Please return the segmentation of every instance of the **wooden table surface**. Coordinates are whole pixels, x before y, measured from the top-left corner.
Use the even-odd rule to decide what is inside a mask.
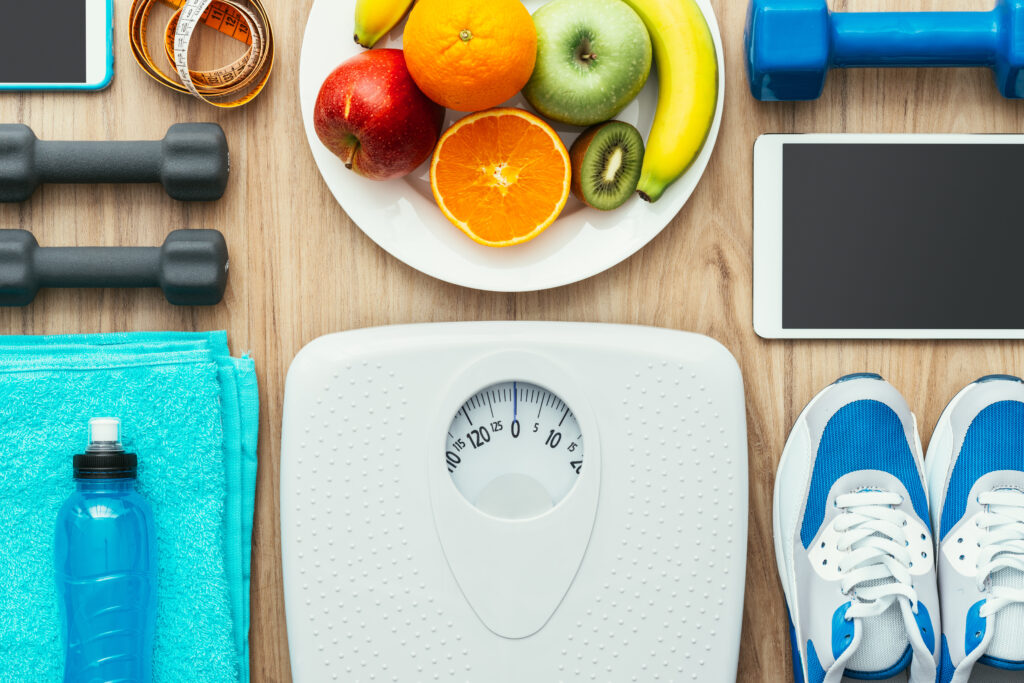
[[[491,294],[448,285],[417,272],[383,252],[345,216],[319,177],[303,132],[297,90],[300,45],[311,0],[265,0],[279,42],[275,72],[264,95],[240,110],[221,111],[158,87],[134,64],[125,33],[130,0],[116,0],[116,75],[111,89],[95,94],[0,94],[0,122],[26,122],[44,139],[157,139],[176,121],[217,121],[225,128],[231,149],[232,178],[225,198],[213,204],[181,204],[168,199],[159,187],[46,186],[24,205],[0,205],[0,227],[31,229],[42,245],[156,245],[173,229],[207,227],[224,231],[231,251],[231,280],[224,303],[214,308],[196,309],[169,307],[158,291],[47,291],[29,308],[0,311],[0,332],[16,334],[227,329],[233,352],[249,352],[256,358],[262,401],[259,474],[253,552],[251,653],[253,682],[290,681],[281,576],[278,489],[280,422],[285,373],[296,351],[324,333],[378,325],[433,321],[531,319],[644,324],[703,333],[723,342],[739,360],[746,382],[750,456],[750,531],[740,681],[782,681],[791,678],[785,612],[774,562],[771,532],[771,494],[776,462],[793,419],[816,391],[844,372],[879,371],[904,393],[917,414],[925,442],[943,405],[960,387],[986,373],[1024,373],[1024,344],[1017,342],[763,341],[752,330],[752,145],[764,132],[1021,132],[1024,105],[1001,99],[987,70],[865,70],[831,75],[822,100],[797,104],[757,103],[748,93],[742,58],[746,0],[713,0],[726,49],[726,103],[721,133],[706,175],[678,217],[643,250],[611,270],[578,284],[540,293]],[[863,0],[837,9],[990,9],[990,1]],[[338,40],[350,40],[350,27],[338,26]]]

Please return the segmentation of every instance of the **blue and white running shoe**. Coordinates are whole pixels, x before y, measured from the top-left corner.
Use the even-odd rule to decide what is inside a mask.
[[[932,521],[938,537],[938,568],[943,626],[940,683],[966,683],[976,662],[1007,670],[1024,671],[1024,383],[1016,377],[992,376],[977,381],[958,393],[940,416],[929,446],[926,467],[932,504]]]
[[[939,614],[937,589],[921,448],[914,417],[901,393],[877,375],[861,374],[844,377],[818,394],[804,410],[788,438],[776,476],[773,518],[776,558],[789,612],[795,680],[801,683],[838,683],[844,676],[860,679],[882,679],[907,671],[910,683],[934,683],[937,674]]]

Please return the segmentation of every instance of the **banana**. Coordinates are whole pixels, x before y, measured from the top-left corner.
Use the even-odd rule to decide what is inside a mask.
[[[643,20],[651,36],[659,78],[659,100],[647,146],[637,191],[643,199],[653,202],[660,198],[668,186],[686,171],[702,150],[713,122],[717,106],[719,84],[717,55],[711,32],[704,16],[694,0],[624,0]]]
[[[415,0],[357,0],[355,10],[355,24],[354,39],[361,47],[372,48],[378,41],[401,21]]]

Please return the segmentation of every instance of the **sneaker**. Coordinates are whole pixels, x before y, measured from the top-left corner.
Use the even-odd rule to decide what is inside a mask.
[[[839,682],[843,676],[862,679],[882,679],[907,671],[911,683],[934,683],[937,671],[939,614],[932,535],[930,529],[921,448],[914,417],[901,394],[876,374],[847,375],[819,393],[802,412],[786,443],[775,481],[773,519],[776,560],[788,607],[795,680],[801,683]]]
[[[933,502],[932,522],[939,540],[937,557],[942,614],[941,661],[940,683],[967,682],[976,662],[1007,670],[1024,671],[1024,383],[1016,377],[1001,375],[983,378],[959,392],[941,414],[929,446],[926,464],[930,495]]]

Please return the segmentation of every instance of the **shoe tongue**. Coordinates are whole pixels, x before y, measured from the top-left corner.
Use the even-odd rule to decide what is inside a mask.
[[[904,657],[910,644],[899,603],[895,602],[879,616],[860,619],[862,632],[860,642],[856,651],[845,664],[847,675],[858,674],[871,675],[884,672],[890,675],[895,675],[904,669],[909,662],[894,670]],[[879,585],[892,582],[884,579],[873,582],[866,583],[863,585]]]
[[[1006,606],[991,617],[992,621],[988,627],[993,629],[992,639],[986,651],[986,656],[1013,663],[1024,662],[1024,604],[1017,603]],[[995,587],[1003,587],[1024,590],[1024,573],[1014,568],[1005,568],[995,571],[991,576],[991,584]]]

